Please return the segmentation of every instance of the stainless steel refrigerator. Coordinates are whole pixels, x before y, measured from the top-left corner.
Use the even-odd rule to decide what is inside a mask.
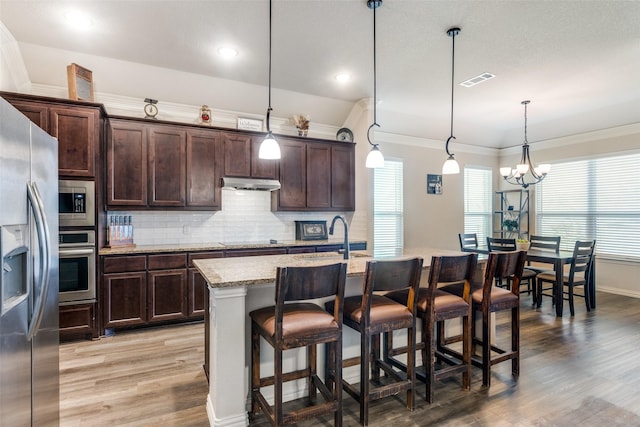
[[[58,242],[58,188],[57,141],[31,122],[0,96],[0,254],[2,261],[0,280],[1,313],[0,320],[0,427],[27,426],[58,426],[59,421]]]

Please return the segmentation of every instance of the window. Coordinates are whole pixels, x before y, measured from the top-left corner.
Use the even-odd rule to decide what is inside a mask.
[[[403,243],[403,161],[385,160],[384,168],[374,168],[374,256],[393,256],[402,255]]]
[[[493,198],[492,181],[492,170],[488,168],[474,167],[464,167],[464,233],[476,233],[479,242],[486,242],[486,237],[491,236],[492,228],[492,202]]]
[[[640,261],[640,177],[637,172],[640,165],[640,152],[604,158],[592,159],[553,164],[552,170],[544,181],[536,185],[536,233],[542,235],[560,235],[562,250],[572,250],[576,240],[595,239],[597,256],[613,259],[628,259]]]

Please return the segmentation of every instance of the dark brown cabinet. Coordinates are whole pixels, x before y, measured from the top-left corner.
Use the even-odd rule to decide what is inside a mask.
[[[60,177],[75,177],[94,178],[96,174],[96,164],[101,132],[101,110],[99,105],[92,106],[85,104],[59,101],[52,99],[17,94],[3,93],[3,97],[29,118],[33,122],[51,135],[58,139],[58,168]]]
[[[306,142],[292,139],[279,139],[282,156],[280,163],[280,176],[281,189],[274,197],[274,210],[305,211],[350,211],[355,209],[355,148],[354,144],[313,141]]]
[[[149,271],[148,276],[148,308],[149,322],[161,322],[169,320],[177,320],[186,319],[187,315],[187,273],[186,269],[179,269],[177,270],[163,270]]]
[[[111,120],[107,142],[107,206],[138,207],[147,205],[147,180],[148,152],[147,127],[141,124],[133,122]]]
[[[149,131],[148,162],[149,180],[149,206],[156,207],[185,207],[186,179],[186,132],[179,128],[168,126],[150,126]]]
[[[147,309],[147,257],[143,255],[102,257],[102,270],[103,274],[101,283],[102,287],[100,305],[101,306],[103,329],[144,325],[148,322]]]
[[[129,120],[111,119],[107,143],[107,209],[128,208],[167,209],[174,208],[199,210],[204,209],[215,210],[220,208],[220,187],[217,183],[221,175],[221,160],[220,133],[214,130],[194,129],[184,126],[176,126]]]
[[[94,338],[98,338],[98,331],[96,325],[95,303],[84,304],[64,305],[59,307],[59,326],[60,340],[63,341],[69,339],[80,337]]]
[[[224,167],[224,175],[234,177],[246,177],[268,179],[275,179],[277,175],[277,161],[260,159],[258,158],[260,144],[264,138],[264,134],[259,136],[241,133],[223,133]]]
[[[186,156],[186,188],[187,196],[186,207],[198,207],[221,208],[221,189],[218,183],[221,177],[221,156],[220,133],[213,131],[188,131],[187,135]]]

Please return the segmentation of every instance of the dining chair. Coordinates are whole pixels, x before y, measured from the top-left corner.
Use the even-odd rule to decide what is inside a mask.
[[[519,375],[520,348],[519,343],[519,291],[521,278],[527,254],[523,251],[515,251],[513,252],[490,252],[487,261],[482,286],[473,286],[470,297],[472,308],[471,332],[472,336],[471,361],[472,365],[481,368],[483,385],[490,386],[491,380],[491,367],[499,363],[511,360],[512,364],[512,373],[515,378]],[[511,331],[510,348],[505,348],[491,342],[492,313],[509,309],[511,316]],[[441,288],[458,296],[464,296],[464,288],[457,285],[452,285]],[[505,289],[494,285],[498,279],[505,279],[510,278],[510,289]],[[476,319],[479,312],[482,317],[481,337],[476,337]],[[477,345],[481,345],[481,354],[477,355]],[[497,334],[502,329],[495,329]]]
[[[530,244],[529,249],[548,252],[552,252],[559,253],[561,237],[559,236],[542,236],[532,235],[529,240]],[[532,266],[530,261],[528,262],[525,268],[529,270],[535,271],[536,273],[540,273],[544,271],[548,271],[550,269],[548,267],[536,266]]]
[[[342,315],[346,275],[346,262],[321,266],[305,267],[277,267],[276,277],[275,305],[252,311],[249,315],[251,319],[251,357],[252,363],[251,386],[251,415],[255,415],[262,409],[272,426],[277,426],[295,423],[321,414],[334,413],[334,426],[342,426],[342,389],[340,385],[342,376]],[[285,412],[283,406],[283,382],[307,378],[309,405],[301,409]],[[283,351],[300,347],[307,347],[307,366],[292,372],[283,373]],[[260,336],[274,348],[274,375],[266,377],[260,377]],[[317,344],[326,344],[331,350],[329,358],[325,363],[332,382],[328,385],[317,376]],[[310,299],[333,297],[333,308],[329,313]],[[273,405],[269,404],[260,389],[273,385]],[[325,402],[317,403],[317,390],[322,396]]]
[[[569,301],[570,312],[573,317],[575,315],[574,302],[574,295],[584,298],[587,311],[591,310],[590,294],[587,288],[589,281],[593,279],[590,277],[595,248],[595,240],[590,241],[576,241],[573,252],[573,256],[568,273],[563,273],[563,282],[562,286],[558,286],[556,282],[556,273],[552,270],[545,271],[537,275],[537,306],[541,307],[542,295],[554,297],[555,292],[562,292],[561,297]],[[583,294],[575,294],[574,291],[576,287],[583,287]],[[549,288],[544,288],[544,283],[549,283],[553,285]],[[545,292],[551,290],[551,295]],[[564,287],[568,288],[565,293]]]
[[[497,238],[487,237],[487,247],[489,252],[498,251],[516,251],[517,247],[515,238]],[[537,273],[536,271],[525,268],[522,274],[521,279],[527,287],[526,290],[527,294],[532,294],[532,304],[535,305],[537,300],[536,291],[536,285],[535,280]],[[510,288],[510,280],[508,277],[503,285],[502,279],[498,279],[498,286]]]
[[[473,253],[459,256],[432,256],[427,287],[418,288],[417,315],[421,320],[421,340],[416,347],[421,350],[423,372],[417,370],[416,377],[427,384],[425,398],[429,403],[433,402],[435,382],[445,378],[460,374],[462,375],[462,389],[470,390],[471,370],[471,309],[470,300],[471,284],[476,271],[478,254]],[[458,352],[450,353],[444,339],[445,320],[462,319],[462,357],[458,358]],[[385,360],[405,371],[406,367],[396,356],[407,352],[407,347],[393,348],[391,335],[384,341],[383,350]],[[407,301],[407,290],[388,293],[385,296],[399,302]],[[456,283],[462,288],[460,296],[439,289],[439,285],[446,283],[450,287]]]
[[[422,270],[423,258],[418,257],[409,259],[367,261],[362,295],[344,298],[344,324],[360,334],[360,356],[343,359],[343,368],[360,365],[360,379],[357,387],[342,378],[342,384],[346,392],[359,402],[360,410],[360,423],[364,426],[368,425],[369,406],[372,401],[406,392],[406,405],[409,410],[413,411],[416,382],[415,371],[416,331],[415,333],[417,291]],[[406,373],[394,368],[380,357],[380,335],[390,333],[396,330],[406,330],[407,340],[407,366]],[[407,290],[406,299],[398,302],[381,295],[380,292]],[[327,311],[334,311],[334,301],[326,303]],[[384,382],[380,381],[380,370],[384,371],[386,377]]]
[[[478,241],[476,233],[459,233],[458,236],[459,236],[460,250],[464,252],[472,252],[478,250]]]

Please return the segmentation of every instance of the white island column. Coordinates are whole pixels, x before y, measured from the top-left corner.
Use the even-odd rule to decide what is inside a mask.
[[[210,336],[209,357],[209,393],[207,399],[207,412],[210,425],[216,427],[243,427],[248,425],[248,415],[246,405],[247,398],[246,393],[248,381],[246,377],[245,344],[245,297],[247,293],[246,286],[227,288],[215,288],[209,287],[209,332]]]

